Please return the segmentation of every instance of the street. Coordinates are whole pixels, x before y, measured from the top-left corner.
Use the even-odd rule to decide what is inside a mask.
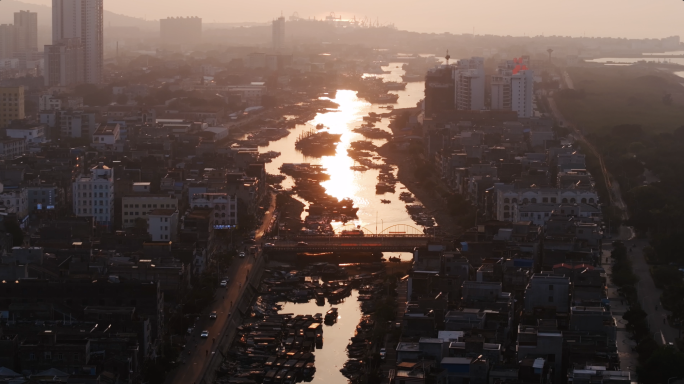
[[[207,369],[211,364],[220,342],[222,334],[229,325],[235,327],[239,325],[235,323],[236,317],[231,315],[238,304],[250,273],[255,273],[254,266],[257,259],[264,256],[259,251],[256,256],[248,254],[243,258],[235,257],[226,275],[230,280],[226,288],[217,287],[214,302],[204,311],[193,332],[189,337],[181,356],[185,363],[169,374],[166,380],[167,383],[180,384],[199,383]],[[266,228],[272,217],[275,207],[275,196],[271,196],[271,204],[264,217],[263,222],[256,235],[256,243],[259,244]],[[209,330],[209,338],[201,338],[200,333],[204,330]],[[208,318],[211,311],[217,311],[217,319]]]
[[[630,250],[628,254],[632,262],[633,271],[638,277],[637,293],[642,307],[647,314],[647,319],[655,341],[660,345],[675,341],[679,335],[679,330],[672,327],[668,324],[667,319],[669,312],[663,309],[660,300],[661,290],[656,287],[643,254],[643,250],[648,244],[648,240],[636,239],[632,228],[623,226],[619,228],[619,235],[614,239],[623,241]],[[636,342],[630,339],[630,334],[625,330],[626,322],[621,316],[629,309],[627,304],[617,291],[617,287],[613,285],[610,279],[612,262],[610,258],[612,246],[610,240],[604,243],[602,262],[608,276],[608,298],[611,304],[611,309],[618,328],[616,341],[622,369],[635,373],[638,362],[637,354],[634,350]],[[604,163],[603,158],[593,145],[584,138],[582,131],[563,117],[552,96],[547,96],[548,104],[555,119],[562,125],[571,129],[576,140],[580,141],[599,159],[602,175],[593,175],[597,178],[603,177],[609,194],[610,204],[622,210],[623,219],[628,219],[628,212],[627,207],[622,198],[619,184],[612,178]],[[562,75],[566,88],[573,89],[572,80],[568,73],[564,71]]]

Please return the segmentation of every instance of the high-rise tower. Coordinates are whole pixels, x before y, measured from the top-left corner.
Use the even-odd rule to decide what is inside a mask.
[[[103,0],[52,0],[52,27],[53,45],[63,45],[68,40],[72,46],[77,40],[82,47],[83,79],[84,83],[99,84],[102,80],[103,56]]]
[[[282,16],[272,21],[272,46],[273,50],[277,53],[281,53],[284,49],[285,43],[285,18]]]
[[[38,51],[38,39],[37,35],[38,27],[38,15],[36,12],[24,11],[14,12],[15,44],[15,52],[19,53],[36,52]]]

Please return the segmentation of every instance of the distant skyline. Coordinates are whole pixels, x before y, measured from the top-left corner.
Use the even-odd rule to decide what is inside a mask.
[[[169,17],[186,16],[200,16],[206,23],[219,22],[267,22],[283,14],[287,19],[296,11],[302,18],[323,18],[332,12],[344,18],[350,18],[379,20],[381,24],[393,23],[398,29],[429,33],[468,33],[502,35],[522,36],[551,35],[601,37],[660,38],[675,35],[681,35],[684,30],[681,20],[684,15],[684,2],[677,0],[575,0],[571,1],[549,0],[469,0],[430,0],[421,2],[405,1],[406,5],[402,7],[400,1],[378,0],[331,0],[324,2],[317,0],[259,0],[241,3],[218,0],[197,0],[191,1],[169,0],[105,0],[105,9],[115,13],[151,20]],[[28,3],[51,5],[52,0],[23,0]]]

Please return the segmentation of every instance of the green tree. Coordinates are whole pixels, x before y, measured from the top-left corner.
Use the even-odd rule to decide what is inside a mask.
[[[637,367],[637,372],[640,382],[647,384],[660,384],[667,383],[669,378],[679,378],[684,377],[684,353],[680,352],[671,346],[665,346],[659,348],[653,352],[643,365]]]

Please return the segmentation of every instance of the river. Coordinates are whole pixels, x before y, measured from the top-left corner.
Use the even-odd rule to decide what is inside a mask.
[[[362,316],[360,305],[357,300],[358,292],[355,288],[350,296],[343,302],[333,306],[339,309],[337,323],[330,325],[324,325],[323,334],[323,349],[315,349],[315,364],[317,369],[312,381],[313,384],[347,384],[349,380],[339,372],[347,360],[346,347],[349,343]],[[307,315],[319,313],[324,314],[332,306],[326,302],[325,306],[318,306],[314,299],[306,303],[283,303],[283,308],[279,313],[291,313],[295,315]]]
[[[638,62],[643,61],[654,63],[675,64],[684,65],[684,58],[679,57],[671,58],[650,58],[646,57],[636,58],[627,58],[608,57],[604,58],[601,58],[586,60],[588,62],[597,63],[601,63],[608,66],[628,66]],[[644,56],[663,55],[680,55],[684,54],[684,51],[672,51],[674,52],[656,53],[644,53]],[[684,77],[684,71],[674,71],[673,73],[678,76]]]
[[[405,190],[403,184],[397,182],[396,193],[386,193],[382,195],[376,195],[375,187],[380,170],[373,169],[363,172],[353,171],[349,168],[354,165],[354,160],[347,155],[347,151],[352,141],[367,140],[363,136],[351,131],[363,123],[362,116],[367,116],[369,112],[386,113],[387,109],[379,108],[387,104],[372,104],[356,97],[356,92],[349,90],[338,90],[335,97],[332,101],[339,104],[339,108],[330,112],[317,114],[312,120],[293,129],[290,135],[280,140],[272,142],[267,146],[259,147],[260,152],[274,151],[281,152],[281,156],[266,164],[267,173],[280,174],[279,168],[284,163],[301,163],[322,164],[331,176],[330,180],[322,183],[328,194],[339,199],[352,198],[355,204],[359,208],[358,219],[346,225],[351,226],[361,225],[367,233],[394,232],[404,232],[412,234],[422,232],[422,228],[415,224],[405,209],[405,204],[399,198],[399,193]],[[295,141],[301,133],[315,128],[318,123],[329,127],[328,132],[342,134],[334,156],[325,156],[321,158],[307,157],[295,149]],[[424,96],[424,82],[410,82],[404,91],[390,91],[399,95],[398,103],[392,105],[396,108],[414,107]],[[382,77],[389,81],[400,81],[403,74],[402,63],[391,63],[382,69],[391,73],[380,75],[365,75]],[[390,131],[388,127],[389,119],[385,118],[375,126]],[[294,181],[289,177],[282,184],[284,188],[292,187]],[[372,140],[375,145],[380,146],[387,140]],[[391,200],[390,204],[381,204],[381,199]],[[333,227],[341,227],[343,223],[333,223]],[[396,254],[386,254],[386,256],[409,256]]]

